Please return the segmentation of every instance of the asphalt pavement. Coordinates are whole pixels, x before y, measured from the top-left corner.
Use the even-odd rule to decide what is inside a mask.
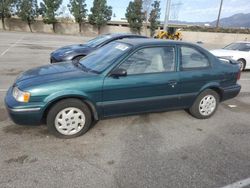
[[[7,89],[14,81],[17,75],[26,70],[35,67],[48,64],[50,52],[59,47],[70,44],[82,43],[90,38],[82,36],[75,36],[13,32],[0,32],[0,187],[82,187],[86,188],[91,187],[97,188],[105,187],[109,188],[116,187],[124,188],[155,187],[169,188],[204,187],[224,187],[231,188],[235,186],[240,187],[250,187],[250,76],[250,72],[243,72],[239,83],[243,86],[241,93],[235,98],[222,103],[213,117],[206,120],[199,120],[192,117],[184,111],[176,111],[160,113],[155,113],[116,118],[100,121],[86,134],[77,138],[68,140],[58,139],[49,133],[45,125],[39,126],[22,126],[16,125],[9,119],[4,107],[4,97]],[[213,44],[205,44],[209,49],[213,49]]]

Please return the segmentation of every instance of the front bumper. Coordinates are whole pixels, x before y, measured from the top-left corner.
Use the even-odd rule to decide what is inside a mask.
[[[222,101],[230,99],[235,97],[240,93],[241,87],[239,84],[236,84],[236,85],[228,87],[223,89]]]
[[[17,124],[26,125],[32,125],[41,124],[43,116],[43,112],[42,107],[36,104],[21,103],[15,100],[13,96],[12,95],[12,88],[13,90],[12,86],[8,91],[5,98],[5,105],[9,115],[13,122]]]
[[[50,64],[59,62],[57,59],[52,56],[50,58],[50,63],[52,63]]]

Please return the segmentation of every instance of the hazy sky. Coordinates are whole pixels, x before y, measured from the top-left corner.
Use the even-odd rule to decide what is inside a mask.
[[[172,0],[172,6],[170,15],[170,19],[175,19],[183,21],[194,21],[196,22],[213,21],[217,18],[219,6],[220,4],[220,0]],[[227,17],[237,13],[250,13],[250,0],[224,0],[223,8],[221,17]],[[117,17],[111,19],[120,20],[120,18],[124,18],[125,16],[126,9],[129,3],[129,0],[107,0],[108,5],[113,6],[113,12]],[[166,3],[166,0],[161,0],[161,20],[163,21],[164,19]],[[93,4],[93,0],[86,0],[87,8],[90,9]],[[66,6],[68,4],[69,0],[63,0],[63,6]],[[68,15],[68,12],[65,14]],[[67,7],[66,11],[68,11]],[[40,1],[42,0],[37,0]]]

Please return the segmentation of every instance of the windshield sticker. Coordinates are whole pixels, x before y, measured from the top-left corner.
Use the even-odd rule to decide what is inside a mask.
[[[127,50],[128,48],[128,46],[121,44],[117,45],[115,48],[120,50],[123,51]]]

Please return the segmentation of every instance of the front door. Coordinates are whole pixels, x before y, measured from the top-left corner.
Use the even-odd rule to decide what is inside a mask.
[[[124,61],[116,68],[124,68],[127,72],[127,76],[116,78],[118,77],[107,76],[104,81],[103,90],[103,103],[102,103],[104,115],[106,117],[111,116],[131,114],[142,112],[157,111],[175,107],[178,102],[178,97],[175,96],[178,92],[178,74],[176,71],[176,51],[174,46],[167,46],[163,47],[154,47],[139,49]]]

